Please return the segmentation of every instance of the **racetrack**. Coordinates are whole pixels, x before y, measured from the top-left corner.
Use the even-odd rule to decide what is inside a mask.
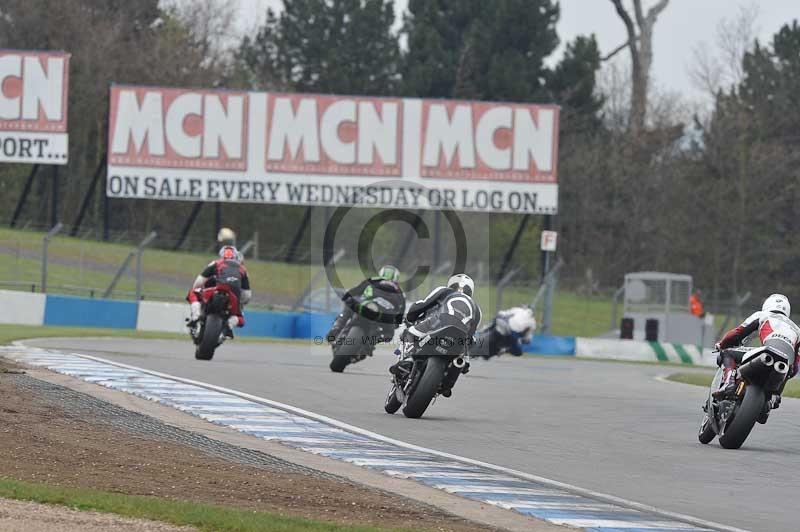
[[[383,414],[382,402],[388,387],[387,366],[395,360],[386,350],[338,375],[328,371],[329,349],[296,344],[233,344],[222,346],[213,362],[194,361],[190,342],[126,340],[53,339],[33,342],[37,346],[66,349],[247,392],[323,414],[397,439],[512,468],[665,509],[755,531],[786,531],[798,529],[791,502],[800,450],[798,418],[800,401],[787,399],[765,427],[758,425],[743,449],[727,452],[714,443],[706,447],[697,443],[695,432],[705,391],[698,387],[658,381],[653,378],[670,371],[666,367],[541,358],[505,359],[473,362],[473,371],[457,384],[452,398],[438,400],[420,421]]]

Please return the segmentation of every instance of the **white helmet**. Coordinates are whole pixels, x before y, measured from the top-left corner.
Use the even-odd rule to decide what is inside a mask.
[[[226,227],[224,227],[219,230],[217,237],[218,244],[225,245],[235,246],[236,239],[236,235],[234,231]]]
[[[787,297],[781,294],[773,294],[766,298],[762,306],[762,311],[767,312],[780,313],[788,317],[791,315],[791,307]]]
[[[467,274],[455,274],[449,278],[447,285],[449,288],[460,291],[470,296],[472,296],[474,292],[474,282]]]
[[[526,307],[513,307],[507,311],[510,316],[508,320],[509,327],[513,332],[520,333],[526,333],[529,331],[533,332],[536,328],[536,322],[533,309]]]

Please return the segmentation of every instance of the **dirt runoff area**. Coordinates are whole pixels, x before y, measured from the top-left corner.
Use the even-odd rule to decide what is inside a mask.
[[[29,377],[15,374],[19,369],[0,358],[0,447],[3,451],[0,463],[0,476],[25,481],[179,500],[274,512],[282,514],[344,524],[362,524],[385,528],[401,528],[446,531],[489,530],[484,527],[410,500],[326,475],[283,467],[254,466],[220,458],[194,446],[149,437],[146,431],[132,431],[94,419],[93,416],[22,385]],[[8,515],[7,501],[0,500],[0,528],[7,531],[4,520]],[[175,530],[171,528],[135,528],[129,530]]]

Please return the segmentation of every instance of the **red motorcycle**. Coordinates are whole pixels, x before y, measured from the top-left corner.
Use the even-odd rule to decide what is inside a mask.
[[[191,335],[196,346],[195,358],[201,360],[212,360],[215,350],[227,339],[228,320],[230,316],[238,314],[239,302],[238,298],[231,288],[223,283],[213,287],[197,290],[196,293],[202,304],[202,311],[199,319],[191,331]]]

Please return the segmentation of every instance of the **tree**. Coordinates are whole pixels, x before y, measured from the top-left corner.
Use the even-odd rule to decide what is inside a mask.
[[[554,51],[558,43],[555,27],[559,14],[558,5],[550,0],[497,0],[490,2],[479,0],[411,0],[403,29],[408,41],[408,50],[403,61],[403,89],[407,95],[425,97],[448,97],[529,102],[550,100],[545,84],[547,70],[543,60]]]
[[[246,38],[237,54],[249,73],[252,86],[306,92],[335,93],[370,95],[390,95],[395,93],[398,79],[399,44],[391,29],[394,22],[393,1],[387,0],[284,0],[284,10],[278,14],[270,9],[265,24],[254,39]]]
[[[600,127],[600,113],[604,104],[604,97],[597,92],[596,74],[599,70],[601,58],[595,35],[588,36],[578,36],[574,41],[567,44],[562,61],[548,74],[547,87],[554,101],[562,106],[562,121],[567,128],[587,131],[593,131]]]
[[[647,109],[650,70],[653,59],[653,53],[652,49],[654,25],[661,12],[667,7],[669,0],[660,0],[644,14],[642,7],[642,0],[633,0],[635,23],[621,0],[611,0],[614,5],[618,15],[625,25],[628,39],[624,46],[617,49],[617,51],[627,46],[631,54],[632,76],[631,105],[629,123],[628,127],[632,139],[639,140],[641,132],[645,129]]]
[[[71,53],[69,100],[70,164],[62,170],[62,183],[70,183],[63,187],[61,204],[65,213],[70,213],[65,222],[71,222],[71,214],[76,212],[87,185],[105,150],[109,83],[123,83],[186,86],[213,86],[220,83],[227,68],[222,51],[205,46],[205,38],[182,19],[181,12],[171,8],[161,8],[159,0],[144,0],[133,2],[121,0],[59,0],[59,10],[53,9],[53,2],[48,0],[5,0],[0,8],[0,47],[22,49],[62,49]],[[127,201],[114,211],[114,222],[118,227],[141,226],[158,223],[159,215],[167,226],[168,213],[142,207],[142,202]],[[18,198],[17,192],[23,185],[18,178],[2,200],[4,207]],[[40,191],[38,199],[42,204],[48,199],[50,187],[38,187]],[[206,6],[212,6],[214,0],[204,0]],[[97,223],[100,209],[95,209]],[[43,217],[34,218],[35,222],[43,221]]]

